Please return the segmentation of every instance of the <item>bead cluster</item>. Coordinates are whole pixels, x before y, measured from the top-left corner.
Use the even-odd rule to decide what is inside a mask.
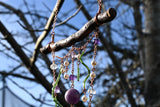
[[[50,66],[50,68],[53,72],[53,84],[52,93],[53,101],[55,101],[56,106],[58,103],[56,102],[58,102],[56,97],[57,97],[56,93],[60,93],[60,88],[58,85],[58,84],[61,74],[62,74],[65,80],[69,79],[71,82],[71,89],[67,90],[65,94],[65,99],[70,105],[71,103],[71,107],[73,107],[74,104],[78,103],[79,99],[80,99],[80,95],[78,91],[79,90],[74,89],[74,82],[77,77],[77,81],[79,81],[80,73],[79,67],[81,63],[87,70],[88,72],[88,74],[84,80],[83,83],[83,94],[84,94],[81,98],[82,101],[85,102],[89,99],[89,106],[87,107],[91,107],[91,100],[93,95],[97,93],[96,92],[93,88],[93,83],[96,76],[95,69],[95,65],[96,67],[97,63],[95,59],[97,50],[97,46],[100,42],[98,38],[98,30],[96,27],[95,32],[91,37],[90,37],[84,45],[80,47],[76,47],[72,46],[72,47],[68,53],[64,56],[62,57],[56,56],[54,50],[53,50],[49,47],[54,44],[54,39],[55,31],[54,33],[55,24],[57,16],[58,11],[56,11],[55,16],[53,23],[53,29],[51,33],[51,42],[45,48],[45,53],[50,53],[48,52],[52,51],[53,62],[52,63]],[[91,71],[92,71],[90,74],[90,68],[83,62],[82,57],[85,51],[88,44],[93,38],[94,37],[96,38],[93,40],[94,48],[94,56],[92,61],[91,62],[92,67]],[[59,73],[56,79],[56,71],[58,68],[58,67],[55,62],[55,58],[57,58],[61,60],[61,66],[59,70]],[[86,93],[85,84],[89,77],[90,77],[90,82],[91,80],[90,87],[87,92],[89,93],[89,98],[87,97]],[[77,60],[77,76],[74,75],[74,61]],[[98,0],[99,8],[97,15],[98,14],[99,14],[101,10],[101,0]],[[68,71],[69,65],[71,65],[71,73],[69,76]],[[69,58],[71,59],[71,63],[68,61],[68,57]],[[59,106],[61,106],[60,104]],[[96,20],[95,21],[96,23]],[[47,50],[48,49],[50,50]]]

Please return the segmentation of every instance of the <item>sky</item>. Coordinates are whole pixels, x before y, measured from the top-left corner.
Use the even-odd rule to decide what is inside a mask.
[[[16,80],[19,84],[20,82],[20,86],[24,86],[24,88],[29,89],[30,93],[32,93],[38,98],[40,94],[44,93],[45,91],[45,89],[41,86],[38,84],[33,83],[29,83],[26,81],[25,80],[12,77],[9,77],[14,80]],[[24,29],[17,23],[15,23],[15,20],[19,20],[16,16],[12,15],[8,17],[4,17],[1,15],[0,14],[0,19],[5,25],[9,31],[16,34],[18,30],[19,31]],[[47,5],[52,11],[56,1],[57,0],[25,0],[30,4],[35,5],[35,8],[39,9],[43,9],[44,7],[44,12],[40,13],[43,15],[48,17],[50,16],[49,12],[45,12],[48,11],[44,5],[44,4]],[[65,0],[65,1],[61,10],[59,14],[57,15],[62,19],[60,20],[64,20],[68,17],[75,13],[77,9],[75,8],[76,6],[74,2],[73,4],[73,0]],[[11,88],[14,93],[15,93],[21,98],[25,101],[31,104],[38,105],[40,104],[32,98],[32,97],[15,85],[11,81],[7,81],[7,85]],[[80,12],[68,22],[71,24],[77,25],[75,26],[80,29],[87,21],[81,12]],[[6,60],[6,56],[5,55],[0,53],[0,60],[1,58],[0,65],[0,71],[7,69],[11,69],[10,70],[13,68],[10,66],[14,65],[16,66],[14,60]],[[0,0],[1,1],[3,1],[11,5],[24,11],[27,11],[26,7],[23,5],[22,0]],[[101,64],[100,66],[103,68],[105,68],[108,63],[110,64],[112,63],[110,59],[105,60],[104,56],[106,57],[108,56],[106,52],[98,52],[97,59],[99,62],[103,62],[102,66]],[[63,29],[65,28],[58,27],[56,28],[55,29],[55,33],[58,32],[58,34],[64,34]],[[123,40],[119,39],[115,32],[113,39],[114,38],[116,38],[115,41],[118,42],[123,43]],[[64,33],[68,36],[76,32],[75,30],[67,30],[69,31]],[[44,40],[46,41],[42,43],[44,47],[49,41],[50,43],[50,37],[48,37]],[[128,16],[128,14],[123,15],[125,16],[121,16],[125,19],[125,17],[130,17],[130,20],[124,20],[127,21],[125,22],[133,20],[133,18],[132,16]],[[42,71],[45,71],[42,73],[46,75],[49,72],[43,67],[41,67]],[[116,23],[112,25],[118,27],[122,25],[120,24],[117,25],[118,21],[119,22],[118,18],[115,21]],[[19,37],[15,38],[18,39],[22,42],[27,40],[24,38]],[[59,37],[55,37],[55,41],[57,41],[64,38]],[[27,70],[23,68],[19,68],[18,70],[23,71],[27,71]],[[49,76],[47,79],[50,81],[52,81],[52,76]],[[67,13],[66,16],[66,17],[63,17],[61,13]],[[92,6],[91,9],[97,9],[97,6]],[[127,8],[126,6],[122,6],[121,8],[122,10]],[[92,59],[90,59],[86,61],[86,63],[90,63]],[[50,95],[47,95],[49,100],[52,100]],[[93,11],[90,15],[95,16],[95,14]],[[103,90],[97,90],[97,93],[101,92]],[[55,54],[61,54],[62,51],[58,52]],[[82,67],[81,69],[85,72],[85,68]],[[34,45],[33,47],[29,47],[33,50],[34,49]],[[118,17],[122,14],[118,13]],[[3,40],[3,43],[8,43]],[[33,76],[26,74],[27,75],[31,77],[33,77]],[[1,82],[0,81],[0,86],[2,86]],[[86,0],[82,0],[83,3]],[[2,36],[0,33],[0,37],[2,38]],[[78,86],[74,86],[77,88],[78,88]],[[122,31],[123,31],[123,29],[119,30]],[[83,80],[84,79],[80,80],[82,82]],[[42,106],[45,107],[49,107],[47,106]],[[27,18],[30,16],[26,16]],[[4,48],[2,47],[0,46],[0,48]],[[19,60],[17,57],[15,58]],[[98,84],[94,86],[98,86]],[[15,57],[14,54],[13,57]],[[39,35],[41,34],[40,32]],[[36,89],[36,94],[35,92]],[[52,104],[54,103],[49,103]]]
[[[16,82],[21,86],[23,86],[23,88],[29,89],[29,92],[33,94],[38,98],[40,94],[45,92],[45,89],[41,86],[38,84],[33,83],[29,83],[26,81],[22,79],[9,76],[11,77],[8,78],[10,78]],[[25,101],[30,104],[37,105],[37,107],[40,103],[36,102],[38,101],[33,100],[33,98],[24,91],[18,87],[11,81],[7,79],[7,85],[14,93]],[[24,30],[23,29],[18,23],[15,23],[15,20],[20,20],[14,15],[13,15],[5,17],[1,15],[0,14],[0,19],[5,25],[10,32],[15,33],[20,30]],[[67,18],[78,10],[74,8],[76,7],[75,3],[71,0],[65,0],[65,1],[62,8],[63,11],[60,11],[59,16],[57,17],[61,17],[61,20],[65,20],[66,19],[62,17],[64,16],[60,16],[62,12],[63,13],[66,13],[64,12],[71,11],[67,13]],[[56,2],[56,0],[45,0],[45,3],[44,0],[28,0],[26,1],[30,4],[34,4],[37,9],[41,9],[43,8],[45,9],[44,3],[52,10]],[[12,65],[17,66],[14,60],[6,60],[6,55],[0,53],[0,60],[1,58],[0,65],[0,71],[4,71],[2,70],[8,69],[12,70]],[[22,0],[0,0],[16,8],[18,8],[24,11],[27,11],[25,6],[23,5]],[[70,21],[68,22],[71,23],[76,24],[77,27],[80,28],[84,25],[83,24],[81,24],[86,22],[86,20],[80,16],[82,16],[82,14],[80,11],[79,14],[78,14]],[[73,30],[69,32],[67,32],[67,35],[70,35],[76,31]],[[26,71],[26,69],[22,68],[21,68],[17,70],[20,71]],[[61,30],[61,28],[59,27],[55,29],[55,32]],[[25,40],[22,38],[16,38],[23,42]],[[3,40],[0,40],[1,41],[9,46],[7,42]],[[41,13],[49,17],[50,14]],[[49,79],[47,80],[52,80],[52,76],[51,76],[47,78]],[[48,96],[48,99],[51,100],[51,96]],[[2,82],[0,82],[0,87],[2,87]],[[3,37],[0,32],[0,36],[1,38]],[[57,37],[56,40],[62,39]],[[13,55],[13,57],[15,57],[19,60],[17,57]],[[50,104],[54,104],[55,103],[51,102]],[[29,75],[28,76],[32,77],[34,76]],[[43,107],[49,107],[44,105]],[[0,46],[1,49],[4,47]],[[8,68],[9,65],[11,68]],[[47,11],[49,10],[45,10],[43,11]],[[80,24],[79,22],[80,20],[81,22]],[[10,53],[9,53],[7,54],[12,54]],[[44,44],[45,46],[45,41]],[[78,21],[77,20],[78,17]],[[3,60],[3,64],[2,62]],[[49,40],[50,42],[50,39]]]

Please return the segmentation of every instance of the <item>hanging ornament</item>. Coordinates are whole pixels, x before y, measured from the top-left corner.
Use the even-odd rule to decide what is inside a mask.
[[[61,107],[64,107],[58,102],[57,98],[57,94],[60,93],[60,88],[58,85],[58,83],[62,74],[63,74],[64,79],[69,80],[70,80],[71,84],[70,86],[71,88],[66,91],[64,96],[67,103],[71,104],[71,107],[73,107],[73,105],[78,103],[80,99],[80,95],[79,91],[74,88],[74,82],[76,79],[76,77],[78,82],[80,78],[80,64],[85,67],[86,71],[87,71],[87,75],[86,75],[84,80],[83,81],[83,94],[81,98],[81,99],[83,102],[87,102],[88,100],[89,104],[88,107],[91,107],[91,104],[92,96],[97,93],[96,92],[93,88],[94,84],[93,85],[94,80],[96,77],[95,68],[97,64],[96,60],[97,46],[100,42],[98,38],[98,28],[95,28],[95,31],[83,46],[79,47],[75,47],[73,46],[65,56],[61,57],[55,55],[55,51],[49,46],[53,45],[52,46],[54,45],[54,41],[55,31],[54,33],[55,24],[58,12],[56,10],[55,17],[53,23],[53,28],[51,34],[51,42],[45,47],[41,50],[43,53],[47,53],[52,52],[53,61],[51,65],[50,64],[50,68],[53,72],[53,81],[52,94],[53,100],[55,103],[55,107],[58,105]],[[93,40],[94,50],[93,60],[91,62],[92,67],[91,68],[84,62],[82,58],[85,53],[87,46],[91,40]],[[58,74],[57,78],[56,76],[56,71],[58,70],[58,66],[55,62],[55,58],[61,60],[61,65]],[[99,9],[96,15],[95,21],[97,24],[97,25],[99,24],[97,18],[98,14],[100,14],[101,10],[101,0],[98,0],[99,8]],[[86,83],[89,78],[91,82],[90,85],[90,87],[87,92],[89,93],[89,97],[87,97],[86,92]],[[77,75],[75,75],[75,71],[74,64],[75,60],[77,60]],[[68,71],[70,64],[71,66],[71,74],[68,73]],[[95,38],[94,40],[92,39]],[[70,61],[72,62],[69,62]]]

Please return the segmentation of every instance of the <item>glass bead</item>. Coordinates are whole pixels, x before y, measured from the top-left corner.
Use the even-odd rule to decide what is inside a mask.
[[[61,70],[62,75],[64,72],[65,74],[65,69],[63,67]]]
[[[81,54],[79,54],[75,56],[77,57],[75,58],[80,59]]]
[[[53,63],[53,64],[50,65],[50,69],[52,70],[56,70],[58,66],[57,65]]]
[[[88,93],[92,94],[96,94],[96,91],[93,89],[88,89]]]
[[[75,58],[75,53],[73,51],[71,54],[71,58]]]
[[[68,79],[69,77],[70,76],[66,73],[64,76],[65,79]]]
[[[76,76],[74,75],[70,75],[69,78],[71,80],[75,80],[76,78]]]
[[[91,72],[93,73],[90,73],[90,77],[93,78],[97,77],[96,76],[95,72]]]
[[[82,96],[82,101],[85,102],[88,100],[87,96],[85,95]]]
[[[67,59],[64,63],[65,66],[68,66],[69,64],[68,60]]]
[[[54,92],[56,93],[60,93],[60,88],[57,86],[56,85]]]
[[[91,63],[92,66],[96,66],[97,64],[97,63],[94,59]]]
[[[94,44],[96,45],[100,44],[100,40],[98,39],[94,39]]]

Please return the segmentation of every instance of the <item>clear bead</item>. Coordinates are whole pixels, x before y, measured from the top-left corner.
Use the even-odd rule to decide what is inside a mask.
[[[94,60],[91,62],[92,66],[96,66],[97,64],[98,63]]]
[[[65,79],[68,79],[69,77],[70,76],[66,73],[64,76]]]
[[[63,67],[61,70],[62,75],[64,72],[65,74],[65,69]]]
[[[81,54],[79,54],[75,56],[77,57],[75,58],[80,59]]]
[[[65,66],[68,66],[69,64],[68,60],[67,59],[64,63]]]
[[[73,51],[71,54],[71,58],[75,58],[75,53]]]
[[[90,75],[90,76],[92,79],[96,77],[95,71],[94,73],[93,71]]]
[[[58,66],[57,65],[53,63],[53,64],[50,65],[50,69],[52,70],[56,70]]]
[[[87,96],[85,95],[82,96],[82,101],[85,102],[88,100]]]
[[[96,94],[96,91],[93,89],[88,89],[88,93],[92,94]]]

